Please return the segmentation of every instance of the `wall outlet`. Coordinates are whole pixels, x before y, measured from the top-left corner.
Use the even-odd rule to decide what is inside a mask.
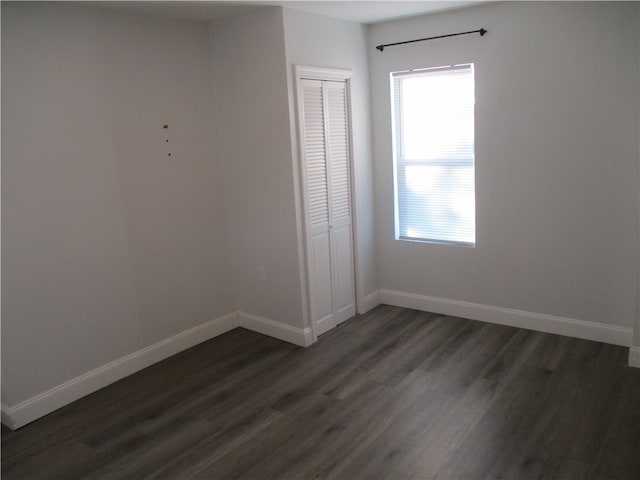
[[[262,283],[266,283],[267,281],[266,272],[266,268],[263,266],[258,266],[257,270],[258,276],[258,281]]]

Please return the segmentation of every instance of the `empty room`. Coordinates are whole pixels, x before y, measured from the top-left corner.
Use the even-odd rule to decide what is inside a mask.
[[[1,203],[2,207],[1,398],[3,479],[609,479],[640,479],[640,2],[365,1],[37,2],[1,1]]]

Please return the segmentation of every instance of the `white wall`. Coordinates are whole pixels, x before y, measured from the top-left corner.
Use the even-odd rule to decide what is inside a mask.
[[[291,120],[291,130],[293,161],[296,182],[300,178],[298,168],[300,164],[298,146],[295,72],[295,65],[301,65],[348,69],[352,69],[351,86],[355,196],[355,229],[358,244],[357,259],[357,290],[360,303],[367,295],[377,291],[377,276],[375,258],[375,236],[373,202],[373,172],[372,167],[368,64],[367,56],[366,27],[362,25],[285,8],[283,12],[286,50],[287,71],[289,86],[289,113]],[[302,217],[300,213],[300,228],[302,229]],[[364,306],[375,305],[359,305],[361,312]]]
[[[379,282],[383,289],[551,315],[622,327],[631,333],[638,287],[638,45],[638,4],[601,2],[535,3],[508,2],[491,4],[434,15],[372,25],[369,29],[369,43],[373,45],[486,27],[486,37],[466,36],[388,48],[382,53],[370,50]],[[467,248],[394,241],[392,160],[389,89],[389,71],[452,64],[474,61],[476,74],[476,187],[477,247]]]
[[[3,401],[9,407],[115,359],[234,310],[220,171],[217,164],[211,101],[208,32],[206,24],[138,18],[71,4],[2,4],[2,355]]]
[[[274,7],[210,23],[218,129],[218,141],[224,173],[225,195],[231,245],[234,285],[237,305],[240,310],[295,327],[304,327],[298,250],[293,168],[292,161],[282,8]],[[267,283],[258,282],[257,266],[266,267]]]

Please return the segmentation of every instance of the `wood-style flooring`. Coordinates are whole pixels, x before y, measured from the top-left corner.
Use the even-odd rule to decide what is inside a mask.
[[[322,337],[307,350],[239,328],[146,369],[13,432],[2,427],[2,479],[406,479],[508,479],[531,478],[576,479],[605,478],[640,479],[640,370],[627,367],[627,348],[382,305],[366,315],[357,316]]]

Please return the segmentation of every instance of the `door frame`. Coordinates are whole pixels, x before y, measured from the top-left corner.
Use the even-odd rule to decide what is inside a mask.
[[[298,178],[302,209],[301,215],[304,249],[304,271],[302,275],[304,279],[304,289],[306,312],[312,334],[312,343],[316,342],[318,338],[312,314],[312,279],[310,274],[311,268],[311,250],[307,188],[305,179],[306,163],[304,152],[304,129],[302,83],[303,79],[326,81],[338,81],[345,82],[347,109],[347,119],[349,154],[349,177],[353,256],[353,265],[355,293],[356,312],[361,311],[364,300],[361,290],[361,272],[359,266],[359,250],[357,220],[356,198],[356,172],[354,158],[354,140],[352,120],[352,109],[351,78],[353,73],[352,69],[344,69],[298,65],[294,65],[297,119],[298,159],[299,173]]]

